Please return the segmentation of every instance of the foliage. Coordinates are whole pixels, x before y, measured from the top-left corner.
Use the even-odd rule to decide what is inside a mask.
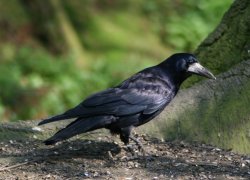
[[[223,14],[228,8],[232,1],[233,0],[217,1],[211,1],[207,0],[199,1],[191,0],[187,1],[183,0],[176,1],[166,0],[157,1],[149,0],[144,5],[144,12],[146,12],[152,20],[158,22],[158,29],[156,29],[162,38],[162,41],[166,44],[171,45],[175,50],[180,51],[193,51],[204,38],[214,29],[214,25],[218,24]]]

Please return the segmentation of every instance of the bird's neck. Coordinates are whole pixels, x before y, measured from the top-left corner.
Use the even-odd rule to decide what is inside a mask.
[[[190,77],[190,74],[185,73],[177,72],[175,67],[171,67],[171,65],[167,65],[167,64],[164,66],[160,66],[161,71],[165,78],[166,78],[175,85],[177,89],[179,89],[182,83],[189,77]],[[165,67],[166,66],[168,67]]]

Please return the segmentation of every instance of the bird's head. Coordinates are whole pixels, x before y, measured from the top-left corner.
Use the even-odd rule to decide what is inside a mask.
[[[190,76],[190,75],[194,74],[206,77],[212,79],[216,79],[214,75],[208,70],[200,64],[195,56],[191,54],[187,53],[178,53],[169,57],[166,61],[168,64],[170,63],[178,74],[180,74],[186,77]]]

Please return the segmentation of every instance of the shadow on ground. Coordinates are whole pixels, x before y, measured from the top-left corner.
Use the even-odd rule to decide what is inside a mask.
[[[3,178],[7,177],[12,178],[38,178],[56,179],[60,178],[64,179],[71,178],[75,179],[92,178],[110,179],[121,178],[127,178],[150,179],[154,178],[163,179],[169,178],[206,179],[217,178],[246,179],[250,178],[250,157],[237,154],[229,150],[223,150],[209,145],[194,143],[191,144],[183,142],[162,142],[159,140],[148,137],[139,137],[143,143],[147,154],[145,158],[140,152],[137,152],[138,157],[135,159],[129,159],[132,154],[122,148],[113,140],[112,136],[101,136],[90,140],[77,139],[73,141],[68,141],[55,146],[43,146],[40,140],[30,139],[25,141],[17,140],[9,141],[1,143],[0,169],[6,168],[1,172]]]

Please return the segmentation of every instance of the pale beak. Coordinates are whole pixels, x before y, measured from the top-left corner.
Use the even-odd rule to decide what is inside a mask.
[[[188,67],[187,72],[188,72],[202,76],[206,77],[210,79],[214,79],[215,81],[216,77],[214,75],[200,64],[197,62],[192,64]]]

